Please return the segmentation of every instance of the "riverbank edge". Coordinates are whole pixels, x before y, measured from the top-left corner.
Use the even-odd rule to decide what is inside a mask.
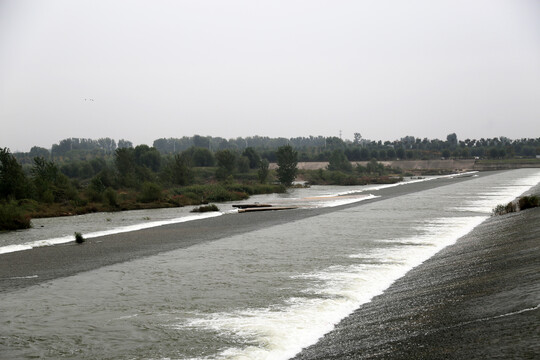
[[[398,359],[465,359],[510,358],[531,359],[540,357],[540,291],[540,226],[540,207],[513,213],[489,218],[454,244],[444,249],[399,279],[386,290],[337,324],[334,330],[328,333],[315,344],[303,349],[293,360]],[[525,194],[538,194],[540,189],[538,185]]]
[[[300,209],[272,212],[255,212],[243,214],[228,214],[211,218],[155,227],[136,231],[98,237],[87,239],[82,245],[77,245],[74,241],[70,243],[34,248],[29,250],[0,254],[0,293],[13,291],[38,284],[58,278],[64,277],[110,265],[160,253],[187,247],[201,243],[281,224],[324,214],[348,207],[359,206],[375,201],[390,199],[394,197],[468,180],[472,178],[456,178],[447,177],[428,181],[400,185],[369,192],[380,197],[351,204],[328,208]],[[477,176],[490,176],[496,173],[484,173]]]

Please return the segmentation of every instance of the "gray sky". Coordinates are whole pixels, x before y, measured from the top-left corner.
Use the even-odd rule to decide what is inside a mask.
[[[540,0],[464,0],[280,1],[232,0],[154,1],[0,0],[0,146],[26,152],[34,145],[46,147],[68,137],[129,139],[136,144],[151,144],[156,138],[207,135],[226,137],[251,136],[291,137],[315,135],[352,137],[355,131],[372,140],[393,140],[407,135],[445,139],[447,134],[456,132],[459,139],[504,136],[512,138],[540,137]]]

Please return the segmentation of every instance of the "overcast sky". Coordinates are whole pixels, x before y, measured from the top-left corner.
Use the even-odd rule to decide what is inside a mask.
[[[354,131],[371,140],[395,140],[407,135],[443,139],[454,131],[459,139],[504,136],[513,138],[540,137],[540,0],[442,0],[302,1],[212,0],[175,1],[109,0],[100,1],[56,0],[0,0],[0,147],[8,147],[13,151],[28,151],[33,145],[48,147],[67,137],[130,139],[136,144],[150,144],[157,138],[191,136],[195,134],[226,137],[251,136],[291,137],[315,135],[339,136],[341,130],[344,139],[352,139]]]

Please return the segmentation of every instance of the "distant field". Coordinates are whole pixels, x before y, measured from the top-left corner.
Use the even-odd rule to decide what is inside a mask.
[[[456,160],[452,159],[438,160],[408,160],[386,161],[380,161],[383,165],[406,170],[420,170],[435,169],[460,171],[471,170],[487,170],[510,169],[524,167],[540,167],[540,159],[526,158],[528,159],[473,160],[475,159]],[[298,162],[298,169],[303,170],[309,170],[326,169],[328,162]],[[357,163],[364,166],[368,163],[366,161],[350,162],[354,167]],[[277,164],[272,162],[269,169],[277,169]]]

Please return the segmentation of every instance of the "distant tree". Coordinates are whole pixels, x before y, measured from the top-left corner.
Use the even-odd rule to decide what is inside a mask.
[[[246,173],[249,171],[250,167],[250,162],[248,157],[246,156],[240,156],[237,160],[237,167],[239,172],[242,173]]]
[[[531,157],[536,155],[536,150],[534,147],[530,146],[525,146],[523,147],[522,148],[521,153],[524,157],[525,156]]]
[[[169,140],[165,138],[162,138],[154,140],[153,145],[159,152],[164,154],[176,152],[176,150],[173,144],[172,148],[169,143]]]
[[[107,167],[107,165],[104,159],[102,158],[94,158],[89,162],[93,170],[93,173],[96,174],[98,173]]]
[[[11,198],[20,199],[28,196],[28,182],[21,165],[17,161],[11,154],[8,148],[0,149],[0,198],[5,199]]]
[[[47,149],[40,147],[35,146],[31,148],[29,153],[28,155],[33,158],[36,157],[42,157],[46,159],[47,159],[50,157],[50,153]]]
[[[342,139],[341,139],[338,137],[327,137],[326,140],[326,149],[330,150],[339,149],[343,149],[345,148],[345,144]]]
[[[115,151],[117,146],[115,140],[112,139],[107,137],[108,138],[101,138],[97,141],[101,149],[102,149],[108,154],[109,154]]]
[[[175,155],[171,170],[172,183],[183,186],[189,185],[193,182],[194,176],[192,166],[191,158],[187,152],[183,152],[183,153]]]
[[[84,178],[82,179],[87,179],[91,178],[95,174],[94,170],[92,166],[89,161],[86,161],[82,162],[79,168],[79,177]]]
[[[341,171],[348,172],[352,171],[352,166],[350,162],[343,152],[343,150],[337,149],[332,152],[332,153],[329,159],[328,170],[333,171]]]
[[[266,159],[262,159],[260,162],[259,167],[257,174],[259,182],[262,184],[266,183],[267,179],[269,175],[269,163]]]
[[[78,162],[72,161],[71,162],[63,163],[65,164],[61,165],[60,170],[63,174],[71,178],[76,178],[80,176],[82,164]]]
[[[127,140],[121,139],[118,141],[118,145],[117,148],[133,148],[133,146],[132,142]]]
[[[355,131],[354,136],[353,144],[358,145],[360,142],[362,138],[361,134],[357,132],[356,133]]]
[[[490,148],[488,153],[490,158],[498,158],[499,156],[499,152],[497,148],[493,147],[494,148]]]
[[[383,165],[375,160],[376,159],[372,159],[371,161],[367,163],[366,167],[366,171],[371,174],[382,175],[385,173],[385,169]],[[357,170],[359,171],[362,169],[358,168]]]
[[[452,133],[447,135],[447,140],[450,146],[453,147],[457,146],[458,142],[457,139],[457,135],[454,133]]]
[[[193,146],[188,149],[184,151],[191,159],[192,165],[196,167],[207,167],[214,166],[215,162],[215,158],[213,153],[209,149],[205,148],[195,147]]]
[[[388,160],[394,160],[396,157],[396,151],[393,149],[391,148],[386,150],[386,156]]]
[[[57,166],[54,162],[45,160],[46,159],[38,157],[34,159],[34,165],[31,171],[36,194],[39,200],[50,203],[55,202],[59,202],[76,198],[76,192],[66,176],[62,174]]]
[[[450,158],[450,156],[451,154],[449,149],[444,149],[442,152],[442,157],[446,159]]]
[[[369,150],[366,148],[362,148],[360,151],[360,160],[365,161],[369,160],[370,156]]]
[[[401,160],[405,158],[405,152],[404,148],[400,147],[396,150],[396,155],[398,159],[402,159]]]
[[[210,139],[207,137],[203,137],[199,135],[194,135],[193,138],[193,144],[195,147],[204,148],[208,149],[210,145]]]
[[[290,186],[294,180],[298,171],[297,166],[298,161],[297,158],[297,153],[290,145],[286,145],[278,148],[276,153],[278,169],[277,170],[277,175],[279,180],[282,184],[286,186]]]
[[[221,150],[225,150],[230,148],[231,147],[228,141],[229,140],[223,139],[219,142],[218,147],[218,149]]]
[[[149,147],[148,145],[137,145],[134,150],[134,155],[135,163],[140,166],[144,166],[151,170],[155,172],[159,171],[161,164],[161,155],[157,149],[153,147]]]
[[[407,159],[411,160],[412,159],[414,158],[414,152],[411,150],[407,150],[405,154]]]
[[[216,172],[216,177],[221,180],[225,180],[228,176],[233,175],[236,169],[236,154],[232,151],[228,149],[216,151],[215,155],[217,162],[218,168]]]
[[[254,169],[258,167],[261,159],[259,155],[256,151],[256,150],[251,147],[246,147],[248,148],[245,148],[242,154],[242,155],[247,157],[249,160],[249,168]]]
[[[119,147],[115,152],[115,158],[114,160],[116,168],[118,172],[118,179],[121,185],[128,186],[133,186],[135,182],[135,174],[136,166],[134,152],[134,148],[124,147]]]
[[[91,179],[89,184],[85,191],[86,194],[89,199],[94,202],[99,202],[103,201],[103,194],[106,188],[106,187],[101,180],[101,177],[97,176],[96,176]]]

